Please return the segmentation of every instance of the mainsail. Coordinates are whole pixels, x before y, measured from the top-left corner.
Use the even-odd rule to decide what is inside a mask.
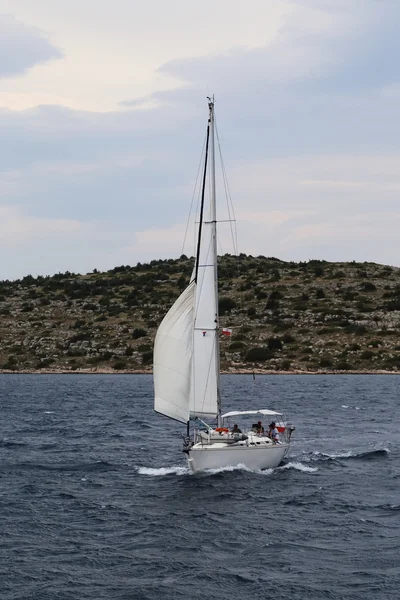
[[[200,248],[199,262],[197,272],[197,282],[195,300],[194,323],[194,351],[192,365],[192,378],[190,408],[191,416],[198,416],[205,419],[216,418],[217,414],[218,374],[219,363],[216,359],[217,345],[217,317],[216,308],[217,298],[216,294],[215,273],[216,268],[213,247],[213,223],[206,221],[203,225]]]

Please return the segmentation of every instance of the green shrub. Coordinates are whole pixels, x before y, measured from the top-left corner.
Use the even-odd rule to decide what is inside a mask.
[[[348,290],[344,293],[343,298],[346,301],[352,301],[358,296],[358,292],[352,291],[353,290]]]
[[[320,277],[323,276],[324,272],[324,269],[320,266],[316,266],[314,270],[314,274],[316,277]]]
[[[252,347],[247,353],[245,359],[247,361],[258,361],[262,362],[268,360],[273,357],[273,353],[271,351],[264,347]]]
[[[351,345],[350,343],[349,349],[352,351],[356,351],[360,349],[360,345],[357,343],[352,343]]]
[[[335,327],[322,327],[322,329],[318,329],[317,331],[318,335],[328,335],[331,333],[335,333],[337,330],[337,328]]]
[[[147,336],[147,331],[144,329],[139,328],[135,328],[132,333],[132,335],[133,339],[138,339]]]
[[[264,299],[267,298],[268,295],[267,294],[264,290],[255,290],[255,295],[258,300]]]
[[[274,332],[278,333],[279,332],[286,331],[293,328],[294,324],[291,322],[278,322],[276,326],[274,328]]]
[[[77,329],[85,326],[86,325],[86,321],[77,319],[79,320],[76,320],[73,326],[71,327]]]
[[[265,307],[265,311],[266,310],[276,311],[279,307],[279,303],[278,300],[275,299],[270,296]]]
[[[26,302],[25,301],[22,305],[22,312],[30,312],[34,309],[34,305],[30,303]]]
[[[142,353],[142,363],[145,364],[152,363],[153,359],[153,351],[150,351]]]
[[[245,346],[244,342],[240,341],[235,341],[231,343],[228,348],[228,352],[234,352],[240,350]]]
[[[291,366],[291,361],[286,359],[282,361],[281,365],[281,369],[284,370],[289,370]]]
[[[275,337],[271,338],[269,338],[267,344],[268,342],[268,348],[271,350],[281,350],[283,346],[282,343],[282,342],[279,338]]]
[[[331,367],[333,364],[333,362],[331,358],[322,356],[319,362],[319,366],[323,368]]]
[[[137,348],[138,351],[142,353],[144,352],[148,352],[152,350],[152,348],[150,344],[139,344]]]
[[[88,364],[93,364],[95,365],[101,362],[101,357],[97,356],[93,356],[87,359],[87,361]]]
[[[382,340],[376,339],[373,340],[368,344],[374,348],[378,348],[378,347],[383,345],[383,344]]]
[[[125,369],[126,365],[126,362],[123,360],[118,360],[114,363],[113,368],[113,369],[117,370],[121,370]]]
[[[219,300],[219,315],[224,315],[231,312],[235,307],[236,309],[236,303],[232,298],[228,297],[221,297]]]
[[[54,359],[52,358],[46,358],[48,359],[43,359],[38,363],[35,365],[35,369],[40,369],[49,367],[54,361]]]
[[[349,364],[346,360],[342,359],[344,360],[339,360],[336,366],[336,369],[339,370],[352,370],[353,368],[353,366]]]
[[[377,288],[376,287],[372,282],[368,281],[364,282],[362,282],[361,286],[363,290],[368,291],[376,291]]]
[[[16,357],[12,355],[11,354],[8,358],[8,360],[3,364],[2,368],[8,370],[16,370],[18,369]]]
[[[273,281],[277,281],[281,279],[281,277],[280,273],[278,269],[274,269],[273,268],[272,273],[270,280]]]
[[[274,290],[270,293],[269,298],[269,299],[278,300],[283,298],[283,297],[282,293],[278,290]]]
[[[282,341],[286,344],[293,343],[296,341],[294,337],[294,336],[289,333],[285,333],[282,338]]]

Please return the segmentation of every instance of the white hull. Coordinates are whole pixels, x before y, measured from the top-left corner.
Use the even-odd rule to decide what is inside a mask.
[[[216,445],[203,446],[198,448],[192,448],[188,455],[188,465],[192,472],[229,467],[242,466],[242,465],[251,470],[260,470],[278,467],[287,454],[289,449],[289,444],[272,444],[266,447],[239,446],[231,447],[219,447]]]

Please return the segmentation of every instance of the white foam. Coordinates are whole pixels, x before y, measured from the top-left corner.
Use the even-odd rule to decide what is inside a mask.
[[[54,411],[44,411],[44,414],[54,414]]]
[[[346,409],[350,407],[347,405],[342,405],[341,407]]]
[[[350,451],[341,453],[336,454],[332,454],[326,453],[328,454],[322,454],[322,456],[323,456],[334,459],[339,458],[348,458],[356,456],[352,451]]]
[[[137,472],[141,475],[154,476],[162,476],[174,474],[179,476],[184,475],[190,474],[190,470],[186,467],[178,466],[174,466],[172,467],[151,468],[143,467],[139,467]]]
[[[291,462],[284,465],[278,468],[281,469],[293,469],[304,472],[310,473],[317,472],[319,468],[314,468],[303,464],[299,462]]]
[[[204,472],[211,474],[216,474],[224,472],[242,471],[259,474],[265,475],[269,475],[273,473],[273,469],[267,469],[263,470],[257,469],[251,469],[247,467],[243,464],[237,464],[239,465],[222,467],[214,469],[208,469]]]

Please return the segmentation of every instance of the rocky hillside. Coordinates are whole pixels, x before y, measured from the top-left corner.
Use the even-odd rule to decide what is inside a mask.
[[[318,371],[400,371],[400,269],[372,263],[331,263],[320,261],[301,263],[286,262],[273,258],[242,256],[226,255],[220,258],[220,326],[233,328],[232,337],[221,336],[221,367],[225,370],[243,370],[248,369]],[[105,273],[95,272],[85,275],[77,275],[69,272],[48,277],[25,277],[21,281],[0,281],[0,368],[8,371],[51,370],[151,370],[153,341],[156,329],[166,311],[188,282],[194,261],[183,256],[178,260],[154,261],[133,267],[121,266]]]

